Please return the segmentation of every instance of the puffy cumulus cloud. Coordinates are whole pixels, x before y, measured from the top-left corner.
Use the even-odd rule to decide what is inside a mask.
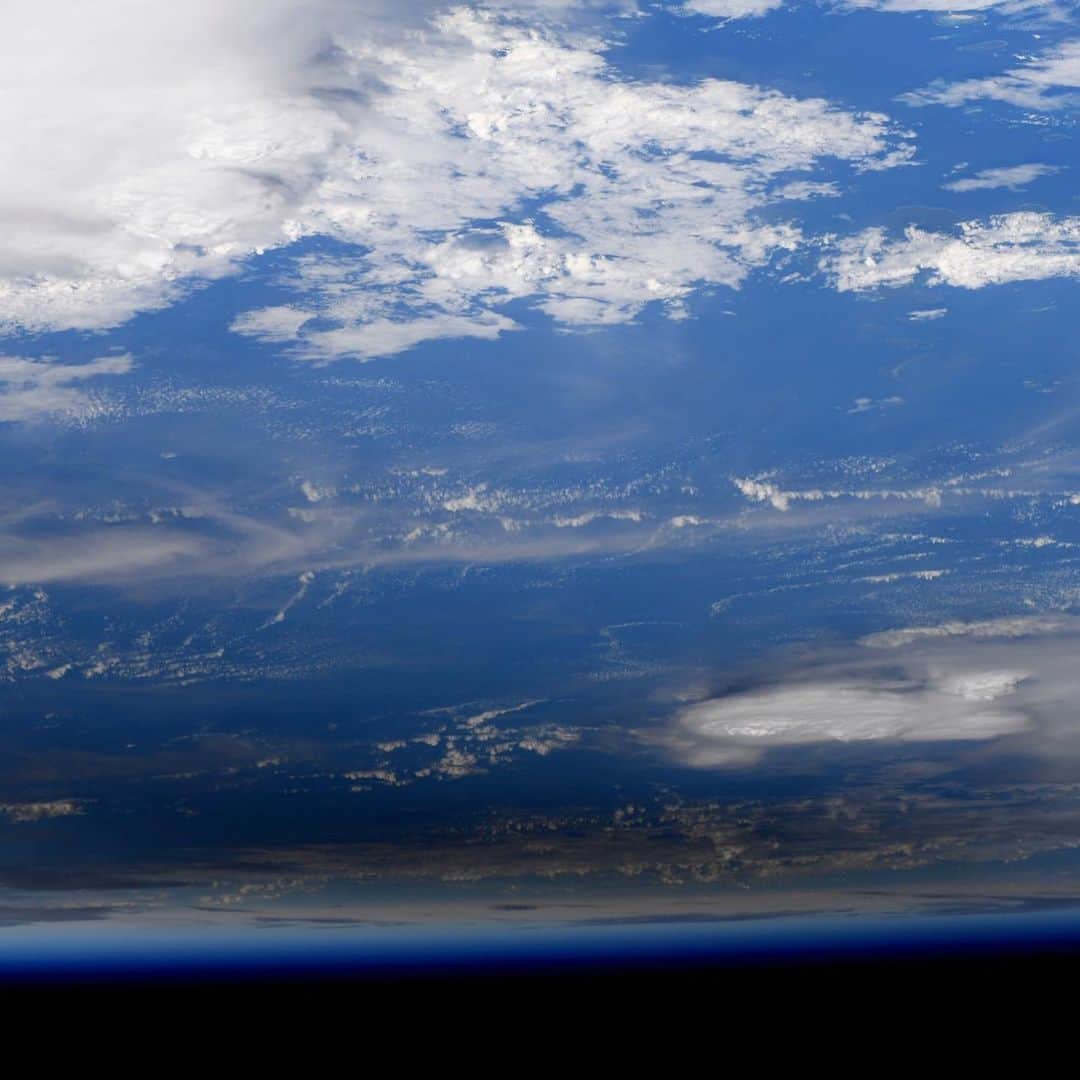
[[[292,300],[240,316],[234,329],[317,357],[385,355],[440,336],[494,337],[514,325],[498,305],[525,298],[562,324],[587,326],[626,321],[654,300],[679,315],[681,301],[701,282],[736,286],[749,271],[800,239],[792,225],[765,223],[754,215],[786,184],[832,157],[862,168],[888,167],[908,156],[885,119],[717,79],[686,86],[626,79],[604,61],[606,42],[570,17],[560,2],[437,11],[432,3],[358,5],[345,0],[195,0],[185,5],[109,0],[91,6],[68,0],[11,0],[0,14],[0,54],[9,91],[0,107],[13,159],[0,182],[0,327],[6,331],[105,328],[173,301],[194,284],[234,272],[247,257],[304,238],[326,238],[287,275]]]
[[[1020,190],[1037,179],[1060,171],[1058,167],[1036,163],[980,170],[970,177],[964,177],[942,185],[947,190],[958,192],[1004,188],[1011,190]]]
[[[767,477],[747,478],[732,477],[732,482],[742,495],[752,503],[767,503],[780,512],[787,512],[795,502],[816,503],[838,500],[921,502],[930,507],[941,507],[943,490],[937,485],[912,488],[876,488],[784,489]],[[881,403],[875,403],[867,399],[857,399],[855,413],[866,411]],[[885,399],[885,408],[903,403],[901,399]],[[978,493],[965,488],[963,494]],[[865,403],[862,407],[857,406],[860,400]]]
[[[909,155],[882,115],[844,113],[819,100],[800,100],[732,82],[709,80],[690,86],[629,81],[606,64],[604,40],[458,7],[396,45],[356,40],[346,47],[355,71],[378,83],[356,152],[334,165],[311,228],[349,246],[342,257],[302,256],[286,283],[298,296],[294,304],[241,316],[233,329],[272,341],[293,340],[296,353],[315,359],[386,355],[441,336],[492,338],[515,326],[499,306],[522,299],[565,326],[594,327],[633,320],[645,305],[658,301],[678,318],[685,298],[702,283],[738,286],[750,270],[800,242],[798,230],[789,224],[765,224],[754,215],[769,202],[792,197],[791,175],[813,170],[822,158],[839,158],[866,170],[904,162]]]
[[[923,89],[904,95],[902,100],[917,106],[937,104],[954,107],[981,100],[994,100],[1025,109],[1040,110],[1057,110],[1075,106],[1080,85],[1080,39],[1064,43],[1043,54],[1026,58],[1022,65],[997,75],[951,83],[940,80]]]
[[[135,367],[129,353],[97,358],[82,364],[64,364],[52,358],[29,358],[13,356],[0,356],[0,422],[28,421],[55,415],[83,415],[93,410],[95,398],[84,388],[87,382],[106,376],[124,375]]]
[[[910,225],[900,237],[890,237],[884,228],[875,227],[832,243],[819,264],[840,291],[859,291],[884,286],[903,286],[924,275],[927,284],[973,289],[1007,282],[1080,276],[1080,217],[1057,218],[1045,213],[1020,212],[991,217],[988,221],[961,222],[956,232],[932,232]]]

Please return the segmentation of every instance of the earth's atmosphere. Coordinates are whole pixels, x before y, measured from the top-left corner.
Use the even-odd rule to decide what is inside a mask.
[[[439,935],[617,930],[624,945],[675,925],[713,943],[770,921],[824,928],[854,917],[1035,917],[1080,906],[1080,203],[1080,24],[1072,0],[594,0],[509,0],[484,7],[354,0],[6,1],[0,14],[0,105],[8,147],[0,189],[0,946],[9,963],[178,935],[212,948],[251,935],[345,934],[376,952]]]

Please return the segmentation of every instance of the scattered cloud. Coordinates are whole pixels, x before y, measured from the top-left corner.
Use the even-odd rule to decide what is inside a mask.
[[[1074,628],[1075,621],[1065,616],[1021,616],[1017,617],[972,621],[956,620],[934,625],[902,628],[876,633],[861,639],[861,644],[875,648],[898,648],[922,642],[946,638],[1005,639],[1021,638],[1044,635],[1060,634]]]
[[[1032,212],[1019,212],[991,217],[988,221],[963,221],[954,232],[932,232],[910,225],[900,237],[890,237],[884,228],[874,227],[830,244],[819,265],[841,292],[907,285],[923,276],[927,285],[943,285],[971,289],[1017,281],[1080,276],[1080,218]]]
[[[698,15],[727,20],[762,16],[784,5],[785,0],[686,0],[682,10]]]
[[[827,0],[830,7],[841,10],[870,9],[895,13],[937,12],[958,19],[991,10],[1006,14],[1036,14],[1057,15],[1069,7],[1069,0]],[[682,9],[691,13],[726,20],[762,16],[783,6],[789,0],[685,0]]]
[[[1040,55],[1024,57],[1022,65],[997,75],[955,82],[940,80],[923,89],[903,95],[902,100],[913,106],[940,105],[955,107],[983,100],[997,101],[1023,109],[1051,111],[1074,107],[1077,100],[1076,92],[1080,87],[1080,41],[1072,40]]]
[[[1037,179],[1061,171],[1055,166],[1033,163],[1008,167],[990,168],[978,171],[972,176],[949,182],[942,186],[947,190],[958,192],[1004,188],[1011,190],[1020,190]]]
[[[348,47],[352,63],[384,87],[373,99],[359,146],[344,161],[313,228],[349,247],[338,258],[300,257],[285,284],[298,296],[290,306],[241,316],[233,329],[280,342],[291,326],[296,354],[313,359],[381,356],[444,337],[495,338],[517,325],[500,307],[521,300],[563,326],[584,329],[632,321],[648,304],[660,304],[673,318],[683,317],[685,300],[702,284],[738,286],[753,269],[801,243],[797,226],[758,218],[769,203],[829,193],[828,183],[793,182],[790,174],[812,172],[827,157],[846,161],[861,169],[887,168],[908,161],[911,151],[883,115],[843,112],[818,99],[800,100],[738,83],[711,79],[687,86],[625,79],[604,60],[605,41],[460,8],[436,17],[428,29],[391,48],[357,40]]]
[[[98,358],[79,364],[65,364],[51,357],[35,358],[0,356],[0,422],[30,421],[57,415],[82,416],[94,411],[94,395],[84,387],[87,382],[104,377],[128,374],[134,369],[134,361],[130,354],[118,354]]]
[[[896,395],[878,399],[873,399],[865,397],[856,398],[852,406],[846,410],[848,414],[856,414],[868,412],[877,412],[905,405],[905,399]]]
[[[911,150],[886,118],[715,78],[687,85],[627,78],[605,60],[608,41],[558,15],[565,5],[519,5],[516,10],[352,3],[341,0],[243,0],[224,6],[206,0],[129,15],[130,0],[87,6],[51,1],[63,18],[45,19],[41,4],[12,0],[3,13],[2,59],[14,106],[2,118],[18,157],[0,185],[5,248],[0,264],[0,328],[7,330],[103,329],[172,302],[193,286],[232,273],[267,249],[307,241],[281,282],[292,298],[239,316],[234,329],[317,359],[388,355],[440,337],[495,338],[516,325],[500,306],[521,299],[561,324],[584,328],[628,321],[654,301],[678,318],[684,300],[703,284],[738,286],[750,271],[800,243],[798,227],[758,214],[779,198],[799,197],[792,175],[808,174],[804,197],[823,191],[811,175],[829,158],[870,170],[909,161]]]
[[[733,485],[751,502],[769,504],[775,509],[786,513],[795,502],[808,502],[815,503],[843,499],[852,499],[864,501],[878,500],[912,502],[920,502],[931,507],[940,507],[943,493],[939,485],[910,488],[835,488],[783,489],[767,477],[752,478],[732,478]]]
[[[0,804],[0,814],[4,815],[9,822],[16,824],[33,823],[62,817],[77,816],[85,813],[83,801],[75,799],[59,799],[46,801]]]

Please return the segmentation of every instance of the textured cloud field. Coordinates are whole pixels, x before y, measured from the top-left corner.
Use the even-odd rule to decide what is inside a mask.
[[[278,900],[402,883],[438,899],[482,885],[511,905],[540,879],[579,899],[582,881],[735,888],[816,875],[870,876],[992,862],[1019,897],[1015,866],[1034,853],[1067,861],[1077,838],[1076,618],[1080,605],[1080,384],[1076,371],[1080,222],[1076,202],[1077,5],[1061,0],[772,0],[439,2],[10,0],[0,12],[0,108],[9,150],[0,178],[0,666],[0,885],[121,888],[132,911],[203,910],[271,920]]]

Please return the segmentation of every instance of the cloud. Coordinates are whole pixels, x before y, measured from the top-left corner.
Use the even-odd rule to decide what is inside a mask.
[[[36,359],[13,356],[0,356],[0,422],[30,421],[54,415],[84,416],[93,411],[95,402],[94,396],[83,388],[84,383],[106,376],[125,375],[133,370],[134,362],[129,353],[97,358],[83,364],[64,364],[50,357]]]
[[[118,527],[110,529],[79,530],[77,534],[58,537],[27,537],[0,533],[0,584],[11,586],[76,581],[130,581],[156,572],[163,573],[183,568],[190,574],[199,572],[198,558],[208,554],[208,546],[203,538],[165,529],[159,530],[136,527]]]
[[[874,411],[880,412],[884,410],[901,406],[905,404],[905,399],[894,395],[879,399],[874,399],[863,397],[854,399],[852,407],[846,410],[848,414],[856,414]]]
[[[841,292],[908,285],[924,274],[926,284],[971,289],[1017,281],[1080,276],[1080,218],[1032,212],[1019,212],[991,217],[986,221],[962,221],[954,233],[932,232],[910,225],[899,238],[891,238],[884,228],[875,227],[834,242],[819,264]]]
[[[1056,13],[1069,6],[1069,0],[841,0],[840,6],[855,8],[872,8],[893,13],[938,12],[954,16],[969,13],[993,10],[1009,14]]]
[[[759,216],[781,188],[833,157],[861,169],[891,167],[911,156],[887,120],[720,79],[687,86],[626,78],[604,60],[608,42],[576,24],[566,5],[517,5],[518,14],[460,7],[433,14],[434,5],[353,4],[344,0],[196,0],[184,5],[111,0],[90,7],[67,0],[11,0],[0,17],[0,54],[12,104],[3,117],[9,145],[20,149],[0,181],[0,222],[6,238],[0,261],[0,331],[98,329],[171,303],[195,285],[227,275],[268,249],[308,241],[281,284],[291,298],[237,318],[233,328],[316,359],[386,355],[444,336],[493,338],[515,325],[500,306],[521,299],[568,327],[627,322],[653,301],[680,315],[682,301],[704,283],[737,286],[751,270],[800,242],[796,227]]]
[[[922,683],[913,680],[888,683],[836,681],[810,682],[804,685],[783,685],[729,696],[693,705],[679,713],[677,736],[694,744],[688,762],[698,766],[751,763],[771,748],[825,743],[966,741],[990,739],[1028,729],[1031,720],[1021,711],[992,703],[1009,697],[1026,675],[1018,672],[974,672],[957,680]]]
[[[373,97],[357,160],[354,151],[320,205],[318,230],[351,247],[341,258],[301,257],[284,283],[299,298],[284,311],[242,316],[233,329],[280,342],[282,321],[294,324],[295,353],[314,359],[387,355],[442,336],[493,338],[516,325],[499,308],[513,300],[525,301],[559,323],[580,329],[630,321],[653,302],[680,318],[684,300],[703,283],[737,287],[751,270],[801,242],[797,228],[783,222],[765,224],[756,214],[772,201],[821,193],[821,184],[792,187],[791,174],[814,170],[823,158],[839,158],[864,169],[895,166],[910,156],[883,115],[844,113],[819,100],[799,100],[741,84],[711,79],[687,86],[624,79],[604,61],[605,41],[460,8],[437,17],[426,32],[392,48],[357,40],[348,47],[354,64],[385,88]]]
[[[1004,188],[1011,190],[1019,190],[1037,179],[1060,171],[1059,167],[1035,163],[1030,163],[1008,167],[991,168],[978,171],[971,177],[962,178],[942,185],[947,190],[958,192]]]
[[[748,17],[760,17],[782,6],[786,0],[688,0],[683,6],[683,10],[699,15],[722,19],[736,19]]]
[[[671,718],[666,738],[668,748],[687,764],[702,767],[750,766],[762,760],[767,751],[796,746],[821,747],[855,744],[891,745],[908,743],[979,742],[1023,734],[1030,753],[1077,752],[1072,704],[1078,689],[1074,658],[1080,619],[1050,615],[1006,618],[902,628],[874,634],[836,650],[821,650],[762,684],[718,695],[678,709]],[[889,649],[887,664],[880,653]]]
[[[912,488],[883,488],[873,489],[841,488],[783,489],[766,477],[742,478],[733,477],[732,482],[744,497],[755,503],[768,503],[775,509],[786,513],[795,502],[820,502],[844,499],[852,499],[864,501],[887,501],[920,502],[932,507],[940,507],[943,493],[939,486],[934,485]],[[864,409],[856,408],[852,412],[866,411],[875,404],[869,401]],[[972,494],[968,489],[964,489],[962,494]]]
[[[992,10],[1011,15],[1015,14],[1059,16],[1070,7],[1069,0],[832,0],[830,6],[839,10],[868,9],[897,13],[937,12],[952,17],[959,18],[975,13]],[[686,0],[681,9],[695,14],[727,20],[749,17],[760,17],[783,6],[787,0]]]
[[[898,648],[922,642],[946,638],[999,639],[1010,639],[1044,635],[1061,634],[1074,626],[1073,620],[1063,616],[1028,616],[964,622],[957,620],[935,625],[903,628],[875,633],[861,639],[861,644],[875,648]]]
[[[981,100],[993,100],[1021,108],[1035,110],[1056,110],[1074,107],[1077,100],[1076,90],[1080,88],[1080,41],[1069,41],[1039,56],[1028,57],[1023,65],[993,76],[950,83],[940,79],[928,87],[903,95],[902,100],[914,106],[939,105],[955,107]]]
[[[0,812],[10,823],[31,823],[63,817],[82,815],[85,812],[82,801],[75,799],[61,799],[48,801],[0,804]]]

